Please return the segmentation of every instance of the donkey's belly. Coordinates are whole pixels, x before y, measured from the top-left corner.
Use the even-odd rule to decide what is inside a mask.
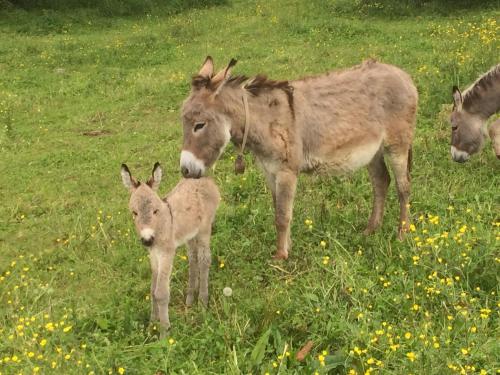
[[[303,166],[302,170],[306,172],[313,172],[339,174],[344,174],[352,172],[366,165],[370,162],[381,147],[381,142],[375,142],[367,144],[347,148],[340,148],[331,153],[320,155],[310,154],[305,156],[305,163]]]

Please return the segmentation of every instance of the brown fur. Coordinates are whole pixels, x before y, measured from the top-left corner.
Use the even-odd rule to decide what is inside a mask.
[[[278,235],[276,258],[286,258],[291,245],[290,236],[290,224],[298,172],[317,172],[340,173],[351,172],[363,166],[368,166],[374,192],[373,210],[365,233],[371,233],[381,224],[389,177],[383,156],[388,155],[395,176],[400,204],[400,235],[408,228],[409,170],[410,150],[413,136],[418,96],[416,89],[408,75],[398,68],[371,60],[350,69],[292,81],[272,81],[261,75],[247,81],[242,77],[230,78],[226,76],[203,87],[193,86],[190,95],[183,104],[182,113],[184,128],[183,156],[180,162],[186,177],[196,177],[203,173],[219,156],[226,142],[229,130],[232,142],[238,145],[242,141],[246,116],[243,104],[243,94],[248,96],[250,122],[247,146],[254,154],[264,173],[273,197]],[[203,132],[193,132],[193,124],[203,119],[207,124]],[[212,74],[205,75],[214,67],[204,64],[199,74],[209,80]]]

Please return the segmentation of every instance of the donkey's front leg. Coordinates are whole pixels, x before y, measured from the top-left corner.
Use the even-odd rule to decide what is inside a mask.
[[[275,259],[287,259],[289,250],[291,250],[291,245],[290,224],[292,219],[293,207],[293,203],[296,189],[297,179],[297,174],[291,171],[279,171],[276,175],[276,187],[275,210],[275,223],[277,231],[277,250],[274,256]]]
[[[175,252],[175,249],[167,249],[158,254],[158,272],[156,286],[154,293],[155,300],[157,304],[160,323],[160,338],[165,338],[166,332],[170,327],[168,307],[170,296],[170,280]]]

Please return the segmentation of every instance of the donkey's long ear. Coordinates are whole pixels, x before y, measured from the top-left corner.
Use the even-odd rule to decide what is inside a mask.
[[[213,60],[211,56],[207,56],[198,74],[200,76],[206,78],[211,78],[213,74],[214,69],[214,65]]]
[[[229,79],[231,75],[232,68],[236,65],[237,61],[233,58],[232,58],[228,65],[223,69],[216,74],[211,80],[212,84],[217,86],[217,88],[213,96],[217,96],[225,84]]]
[[[157,190],[160,184],[162,176],[162,169],[159,162],[156,162],[154,166],[152,171],[152,175],[148,181],[147,183],[153,190]]]
[[[121,169],[121,173],[122,181],[125,187],[132,191],[136,188],[139,184],[131,175],[130,171],[126,164],[122,164]]]
[[[457,86],[453,86],[452,94],[454,102],[454,109],[459,110],[461,110],[463,101],[461,92]]]

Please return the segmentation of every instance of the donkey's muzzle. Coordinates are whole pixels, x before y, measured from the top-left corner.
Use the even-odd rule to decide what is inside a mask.
[[[181,172],[184,178],[200,178],[205,171],[205,166],[204,162],[196,157],[191,151],[183,150],[181,154],[180,162]]]
[[[154,236],[152,236],[146,239],[147,238],[141,238],[141,241],[143,245],[148,247],[152,246],[152,245],[154,241]]]

